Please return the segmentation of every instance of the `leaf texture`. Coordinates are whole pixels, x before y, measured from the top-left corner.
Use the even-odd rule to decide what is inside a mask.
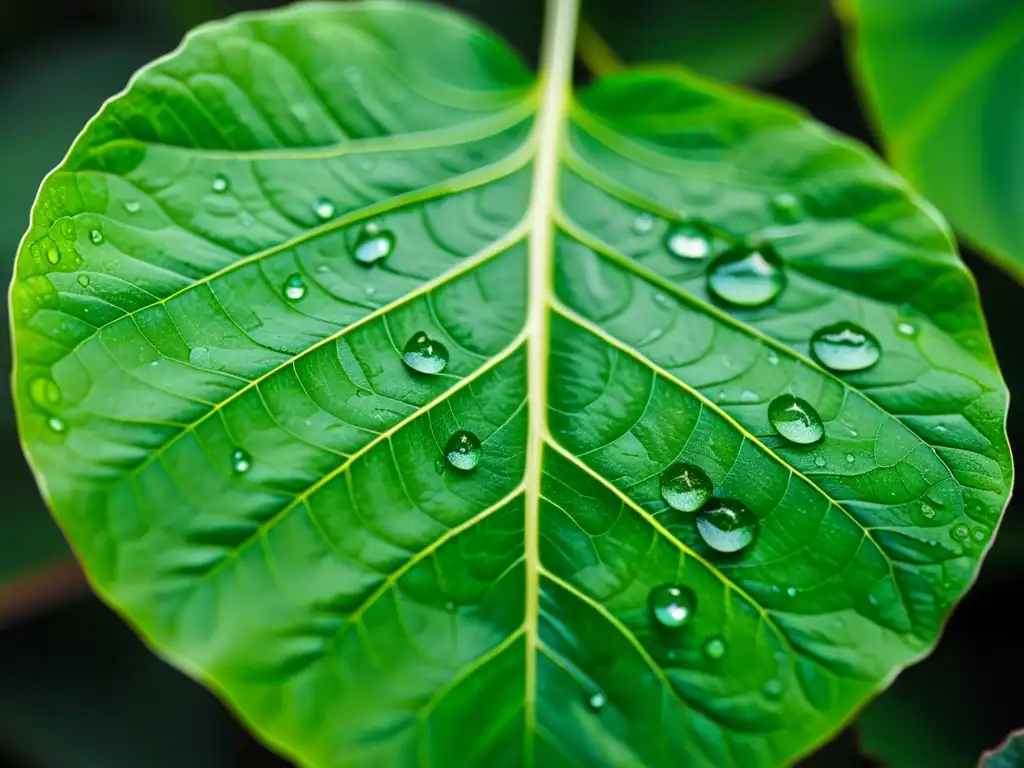
[[[540,84],[499,39],[458,16],[412,4],[307,5],[203,27],[106,105],[43,186],[17,264],[13,295],[17,404],[25,445],[55,512],[96,586],[162,653],[221,693],[260,736],[303,765],[782,765],[814,747],[905,666],[929,651],[954,603],[970,585],[1008,496],[1012,470],[1004,433],[1006,398],[971,282],[939,217],[867,152],[786,108],[673,71],[629,71],[569,95],[575,4],[553,2]],[[759,309],[731,309],[707,292],[708,259],[679,259],[665,247],[670,228],[695,217],[721,242],[770,242],[784,263],[787,286],[775,302]],[[659,476],[678,460],[701,466],[721,497],[741,499],[760,521],[755,544],[730,556],[708,547],[689,516],[666,507]],[[870,370],[836,376],[809,354],[812,331],[840,320],[856,321],[880,340],[882,357]],[[766,405],[780,393],[798,394],[820,413],[826,437],[815,447],[786,444],[769,425]],[[664,632],[648,612],[651,589],[670,583],[693,589],[697,606],[682,632]],[[417,375],[402,363],[405,341],[423,331],[451,354],[441,374]],[[445,466],[444,447],[458,429],[479,437],[483,458],[471,473]],[[353,257],[367,236],[391,235],[389,254],[368,266]]]

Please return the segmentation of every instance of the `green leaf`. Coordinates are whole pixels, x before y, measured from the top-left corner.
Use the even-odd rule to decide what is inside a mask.
[[[996,748],[982,755],[979,768],[1021,768],[1024,764],[1024,731],[1015,731],[1007,736],[1006,740]]]
[[[901,2],[886,0],[850,0],[849,7],[858,66],[867,100],[871,103],[892,163],[950,218],[955,228],[1019,279],[1024,279],[1024,196],[1020,192],[1020,177],[1024,154],[1024,8],[1018,0],[996,0],[979,4],[973,0],[912,0]]]
[[[584,0],[583,15],[613,53],[630,63],[651,63],[678,62],[709,76],[733,81],[766,82],[778,77],[804,58],[822,36],[831,14],[829,0],[692,0],[668,3],[655,0]],[[589,36],[581,40],[583,57],[588,60]]]
[[[1006,399],[971,281],[940,218],[865,150],[782,107],[671,70],[626,72],[570,97],[575,3],[552,2],[540,84],[501,41],[464,18],[432,8],[388,2],[301,6],[202,28],[102,109],[43,188],[18,259],[14,293],[17,405],[26,446],[55,509],[98,589],[165,655],[224,695],[258,734],[304,765],[773,765],[789,762],[837,730],[863,701],[932,647],[948,611],[970,585],[1007,498],[1012,472],[1003,427]],[[711,541],[754,542],[734,555],[712,550],[690,514],[665,506],[659,476],[681,461],[708,475],[720,500],[699,527]],[[825,436],[813,445],[788,444],[768,425],[768,403],[789,392],[820,414]],[[851,348],[855,333],[816,338],[819,358],[881,356],[868,370],[830,374],[810,356],[812,334],[842,321],[857,322],[879,342]],[[733,529],[742,502],[758,526]],[[769,274],[770,287],[737,271],[743,266]],[[711,296],[715,294],[761,306],[741,310]],[[759,255],[737,258],[745,240]]]

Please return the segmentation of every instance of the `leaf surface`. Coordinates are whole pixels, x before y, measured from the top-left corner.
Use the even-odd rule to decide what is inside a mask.
[[[105,106],[44,185],[18,259],[14,296],[17,402],[25,443],[56,512],[97,587],[166,655],[224,695],[262,737],[305,765],[779,765],[805,752],[835,730],[899,669],[928,651],[952,605],[968,587],[1007,498],[1012,470],[1003,429],[1006,398],[970,279],[937,215],[864,150],[785,108],[672,71],[629,71],[570,96],[574,3],[552,3],[540,84],[501,41],[465,19],[433,8],[386,3],[299,6],[202,28]],[[730,309],[707,291],[710,259],[671,254],[668,233],[684,223],[706,227],[708,249],[768,241],[783,263],[785,289],[761,309]],[[758,520],[756,541],[738,554],[716,552],[699,535],[693,517],[663,503],[659,476],[680,460],[702,468],[720,497],[741,500]],[[880,340],[881,360],[865,372],[831,374],[808,355],[812,332],[842,320],[856,321]],[[768,424],[767,404],[783,392],[798,395],[821,415],[825,439],[812,447],[787,444]],[[651,590],[669,584],[692,591],[697,605],[685,627],[669,631],[648,610]],[[449,351],[441,373],[414,373],[402,361],[406,343],[424,333]],[[445,448],[458,430],[480,439],[480,464],[468,472],[445,465]]]
[[[892,163],[949,217],[955,228],[1019,279],[1024,275],[1024,198],[1019,189],[1024,167],[1024,7],[1016,0],[996,0],[979,4],[971,0],[891,2],[887,0],[853,0],[850,4],[856,55],[867,99],[873,107]]]
[[[1020,768],[1024,763],[1024,731],[1018,730],[1008,735],[1005,741],[998,747],[983,754],[978,768]]]

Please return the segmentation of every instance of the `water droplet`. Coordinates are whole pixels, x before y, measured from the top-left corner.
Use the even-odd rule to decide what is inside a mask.
[[[709,499],[713,491],[713,485],[707,474],[700,468],[692,464],[682,462],[671,465],[663,474],[661,480],[661,494],[666,503],[674,509],[684,512],[694,512],[701,508]]]
[[[653,298],[656,303],[663,306],[669,303],[667,298],[665,294],[659,292],[654,294]]]
[[[434,465],[435,473],[442,476],[445,472],[446,468],[445,462],[441,459],[436,459]]]
[[[215,193],[223,193],[227,191],[229,187],[229,180],[223,175],[217,175],[212,182],[212,188]]]
[[[322,197],[314,201],[313,208],[315,215],[320,219],[324,221],[331,219],[335,214],[335,206],[329,199]]]
[[[854,372],[864,370],[876,364],[880,358],[881,349],[876,338],[866,330],[852,323],[841,322],[820,329],[815,332],[811,340],[811,349],[815,358],[829,370],[841,372]]]
[[[637,216],[633,223],[633,231],[637,233],[645,233],[652,230],[654,222],[654,217],[649,213],[644,212]]]
[[[54,432],[60,434],[65,432],[67,428],[66,424],[60,417],[52,416],[47,420],[48,427]]]
[[[233,451],[231,458],[233,471],[239,475],[247,473],[251,468],[252,461],[250,455],[244,450],[239,448]]]
[[[740,395],[740,402],[747,404],[753,404],[759,402],[759,397],[756,392],[749,390],[743,390]]]
[[[689,621],[696,607],[696,596],[691,588],[672,585],[662,585],[651,590],[648,601],[650,610],[653,617],[662,627],[673,628],[681,627]]]
[[[345,68],[344,72],[345,76],[354,87],[359,88],[363,85],[363,74],[360,68],[354,66],[350,66]]]
[[[141,204],[136,201],[127,201],[123,203],[125,211],[131,214],[135,214],[141,211]]]
[[[703,647],[704,654],[711,660],[718,660],[724,657],[726,650],[726,643],[722,638],[717,636],[711,638],[706,641]]]
[[[936,510],[926,503],[922,503],[921,508],[921,512],[924,517],[928,519],[933,519],[936,515]]]
[[[781,681],[777,679],[771,679],[764,683],[762,690],[763,694],[768,698],[775,700],[779,699],[781,697],[783,690],[783,686]]]
[[[899,335],[906,337],[912,337],[916,335],[918,331],[917,327],[911,323],[905,321],[897,322],[896,330]]]
[[[369,265],[389,256],[395,247],[395,237],[389,230],[381,230],[377,225],[371,223],[366,226],[360,234],[355,244],[354,257],[360,263]]]
[[[774,351],[770,351],[767,356],[767,360],[770,364],[774,366],[778,365],[779,361],[779,356]]]
[[[962,541],[968,538],[970,534],[968,527],[965,525],[958,525],[952,530],[951,535],[955,540]]]
[[[81,287],[86,288],[90,285],[90,277],[85,274],[80,274],[77,278],[77,282]]]
[[[765,247],[754,249],[741,246],[722,254],[710,266],[707,278],[708,291],[715,297],[725,303],[739,307],[755,308],[764,306],[775,300],[786,286],[787,280],[781,261],[772,249]]]
[[[824,434],[823,424],[815,409],[806,401],[788,394],[777,396],[769,405],[768,416],[772,426],[782,437],[794,444],[809,445],[820,441]]]
[[[851,453],[847,453],[845,457],[846,461],[851,464],[855,462],[855,456]]]
[[[698,514],[697,523],[698,532],[708,545],[719,552],[730,553],[739,551],[750,545],[755,539],[758,526],[757,518],[741,502],[730,499],[715,499]]]
[[[95,245],[100,245],[104,241],[104,237],[100,229],[92,229],[89,235],[90,241]]]
[[[684,259],[704,259],[711,251],[711,245],[712,235],[703,227],[693,222],[683,222],[675,225],[670,228],[665,237],[665,247],[675,256]]]
[[[51,246],[46,253],[46,257],[48,262],[55,265],[59,263],[61,258],[60,252],[55,246]]]
[[[58,386],[52,379],[45,377],[36,377],[29,384],[29,395],[33,402],[41,409],[50,409],[59,404],[62,400],[62,394]]]
[[[973,538],[978,542],[983,542],[987,539],[988,535],[988,531],[984,528],[975,528],[972,532]]]
[[[791,597],[791,598],[796,596],[797,594],[797,589],[791,586],[786,589],[786,592],[787,596]]]
[[[482,450],[480,441],[473,433],[463,430],[459,430],[450,437],[445,446],[445,456],[450,466],[463,471],[470,471],[477,467],[482,457]]]
[[[450,601],[446,601],[444,604],[445,609],[448,611],[454,611],[456,607],[454,602]]]
[[[203,346],[199,346],[191,349],[189,353],[189,363],[194,366],[199,367],[210,367],[210,356],[209,349]]]
[[[588,701],[588,705],[591,709],[596,711],[601,709],[607,704],[607,699],[604,693],[600,692],[596,692],[589,697]]]
[[[304,279],[300,273],[293,273],[286,280],[283,287],[283,293],[286,299],[290,301],[299,301],[306,295],[307,289]]]
[[[798,199],[794,194],[784,192],[775,195],[771,200],[771,205],[773,212],[777,218],[787,223],[795,221],[799,218],[800,208],[800,204]]]
[[[253,225],[254,219],[251,215],[247,213],[243,213],[240,218],[242,226],[245,228],[249,228]]]
[[[446,367],[449,358],[448,351],[444,345],[439,342],[432,340],[423,332],[417,332],[408,341],[403,352],[403,361],[411,370],[424,374],[438,374]]]

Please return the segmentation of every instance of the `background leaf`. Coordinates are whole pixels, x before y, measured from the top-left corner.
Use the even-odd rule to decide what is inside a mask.
[[[980,768],[1020,768],[1024,763],[1024,731],[1017,731],[1008,735],[1005,741],[998,747],[991,751],[984,754],[980,763]]]
[[[933,644],[946,613],[970,582],[1008,493],[1010,470],[1002,423],[1006,397],[985,336],[973,286],[933,213],[866,152],[785,109],[675,74],[628,73],[583,92],[568,129],[560,211],[538,206],[547,185],[530,198],[530,161],[550,170],[563,114],[545,111],[540,133],[527,132],[536,100],[527,71],[500,42],[446,14],[383,3],[368,7],[309,7],[209,28],[146,73],[92,123],[40,196],[14,284],[18,401],[28,446],[71,538],[100,590],[139,623],[155,645],[229,698],[266,739],[311,763],[519,760],[526,728],[538,763],[619,761],[777,764],[808,750],[838,727],[865,697]],[[700,464],[722,496],[741,498],[761,521],[756,542],[743,554],[723,556],[662,501],[658,476],[679,459]],[[881,357],[872,369],[835,376],[810,359],[810,332],[840,320],[856,320],[880,341]],[[758,271],[780,259],[779,295],[740,309],[714,255],[694,250],[743,249]],[[779,439],[766,418],[767,403],[790,390],[807,399],[825,420],[822,444],[796,447]],[[647,606],[652,589],[675,581],[692,590],[698,605],[684,632],[663,631]],[[401,348],[423,330],[451,353],[441,376],[417,376],[403,367]],[[516,290],[546,252],[543,232],[557,219],[554,297]],[[458,428],[480,436],[484,456],[471,474],[445,467],[442,449]],[[549,386],[538,389],[520,330],[550,299],[550,339],[531,322],[531,356],[550,345]],[[543,437],[545,474],[522,478],[524,464]],[[526,422],[545,405],[550,436]]]
[[[584,0],[583,15],[616,55],[629,64],[681,63],[705,75],[732,81],[767,82],[795,68],[826,35],[830,18],[830,3],[826,0],[669,0]]]
[[[1019,278],[1024,274],[1024,198],[1019,189],[1024,166],[1024,8],[1018,0],[993,0],[981,4],[972,0],[909,0],[899,3],[888,0],[853,0],[848,4],[856,55],[867,101],[873,107],[891,162],[949,217],[956,229]]]

